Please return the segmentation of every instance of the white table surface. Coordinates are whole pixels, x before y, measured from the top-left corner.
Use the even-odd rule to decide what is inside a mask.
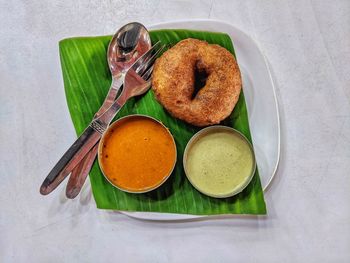
[[[19,1],[0,2],[0,169],[1,173],[0,196],[0,262],[239,262],[336,262],[350,262],[350,90],[350,1],[297,1],[293,0],[273,1],[213,1],[209,0],[197,1],[96,1]],[[87,183],[81,196],[73,201],[64,198],[64,184],[48,197],[40,196],[38,190],[44,177],[75,138],[75,134],[65,100],[57,44],[60,39],[72,36],[112,34],[119,26],[131,21],[140,21],[146,25],[169,20],[191,18],[210,18],[224,20],[242,29],[255,39],[270,63],[277,86],[282,128],[282,145],[281,160],[276,179],[266,194],[268,216],[259,218],[238,218],[179,223],[148,222],[132,219],[122,214],[97,210]]]

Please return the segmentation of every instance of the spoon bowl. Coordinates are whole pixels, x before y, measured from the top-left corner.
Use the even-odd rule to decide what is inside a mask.
[[[108,47],[107,56],[108,65],[111,72],[113,78],[118,77],[123,73],[125,73],[131,66],[139,57],[150,49],[151,45],[151,40],[148,32],[146,28],[141,24],[137,22],[134,22],[127,24],[118,30],[118,31],[113,37]]]

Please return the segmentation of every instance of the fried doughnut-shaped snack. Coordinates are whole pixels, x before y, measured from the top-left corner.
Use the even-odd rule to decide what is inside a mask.
[[[167,51],[156,61],[153,72],[152,81],[152,88],[158,101],[162,104],[169,113],[175,117],[197,126],[204,126],[216,124],[229,116],[238,100],[241,89],[241,77],[239,68],[233,55],[223,47],[195,39],[186,39],[181,41]],[[195,87],[196,72],[206,72],[207,78],[204,87],[203,86],[194,97]]]

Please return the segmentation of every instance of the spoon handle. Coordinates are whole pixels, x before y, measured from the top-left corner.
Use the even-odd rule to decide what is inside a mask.
[[[66,152],[50,172],[43,182],[40,188],[40,194],[46,195],[53,191],[65,178],[70,172],[95,145],[101,137],[103,128],[98,126],[95,122],[92,122],[85,130],[80,136]]]
[[[73,170],[69,178],[66,188],[66,197],[72,199],[73,199],[79,194],[90,171],[96,157],[97,153],[98,146],[96,145],[81,161]],[[96,118],[103,114],[113,103],[121,86],[122,86],[124,79],[124,75],[121,75],[117,78],[113,78],[110,90],[109,91],[103,104],[93,118]]]
[[[42,195],[46,195],[52,192],[71,172],[80,162],[86,155],[98,142],[114,117],[120,109],[125,103],[128,98],[122,93],[120,97],[100,116],[92,121],[82,134],[65,153],[54,167],[45,179],[40,188],[40,192]]]

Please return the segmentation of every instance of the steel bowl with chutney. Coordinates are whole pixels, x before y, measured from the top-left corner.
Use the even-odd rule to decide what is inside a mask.
[[[217,125],[205,128],[201,130],[192,137],[188,143],[185,150],[183,159],[184,169],[187,177],[191,184],[200,192],[211,197],[220,198],[224,198],[233,196],[241,192],[249,183],[254,175],[256,167],[256,163],[252,145],[241,133],[234,129],[229,127]]]
[[[143,193],[151,191],[157,188],[165,182],[171,174],[176,164],[177,154],[176,145],[173,137],[169,130],[159,121],[151,117],[144,115],[129,115],[114,122],[107,130],[100,141],[98,153],[98,159],[100,167],[106,179],[114,186],[123,191],[131,193]]]

